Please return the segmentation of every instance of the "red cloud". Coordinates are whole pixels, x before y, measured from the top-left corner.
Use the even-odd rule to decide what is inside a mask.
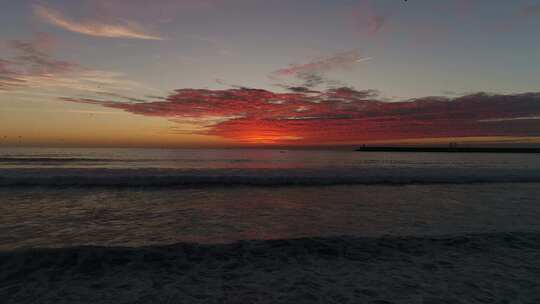
[[[375,1],[363,1],[360,6],[353,10],[353,17],[356,24],[360,30],[374,36],[380,33],[387,25],[388,20],[390,16],[390,12],[386,10],[382,12],[381,8],[377,7]]]
[[[438,137],[493,136],[540,136],[540,93],[531,93],[511,95],[493,95],[482,93],[451,99],[442,97],[428,97],[398,102],[385,102],[378,99],[373,90],[359,91],[347,88],[334,89],[323,92],[276,93],[264,90],[245,89],[213,90],[185,89],[176,91],[163,101],[130,103],[98,100],[64,98],[68,101],[93,104],[120,109],[139,115],[165,117],[175,121],[190,120],[211,121],[204,130],[195,133],[219,136],[234,140],[240,143],[297,144],[351,143],[370,140],[389,140]]]

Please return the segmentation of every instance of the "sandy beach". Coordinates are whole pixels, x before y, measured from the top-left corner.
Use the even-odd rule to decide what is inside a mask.
[[[247,303],[529,303],[540,303],[540,234],[521,232],[448,236],[442,237],[403,237],[359,238],[347,237],[260,241],[248,241],[218,245],[182,244],[134,248],[120,247],[89,247],[17,250],[0,253],[0,295],[4,303]]]

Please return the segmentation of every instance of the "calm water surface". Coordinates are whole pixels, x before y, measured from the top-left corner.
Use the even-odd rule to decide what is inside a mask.
[[[131,245],[165,244],[186,241],[210,243],[254,239],[292,238],[310,236],[354,235],[362,236],[403,235],[435,235],[498,231],[539,231],[540,225],[540,157],[534,154],[440,154],[418,153],[365,153],[345,151],[214,150],[65,149],[2,149],[0,155],[0,251],[23,247],[58,247],[80,245]]]

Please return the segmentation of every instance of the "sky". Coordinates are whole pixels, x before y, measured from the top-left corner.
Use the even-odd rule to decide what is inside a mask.
[[[178,147],[294,146],[320,146],[370,144],[445,144],[452,142],[475,144],[517,144],[540,145],[540,41],[537,37],[540,26],[540,0],[447,0],[158,0],[150,2],[143,0],[3,0],[0,15],[0,146],[105,146]]]

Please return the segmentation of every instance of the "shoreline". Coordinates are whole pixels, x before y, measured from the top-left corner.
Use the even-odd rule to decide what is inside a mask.
[[[38,299],[43,303],[236,303],[240,301],[252,303],[344,303],[348,302],[375,303],[476,303],[514,301],[535,302],[540,299],[540,232],[468,234],[436,237],[383,237],[379,238],[349,237],[311,238],[242,242],[206,245],[194,243],[130,248],[126,247],[83,247],[48,249],[19,249],[0,253],[0,295],[6,303],[31,303]]]

